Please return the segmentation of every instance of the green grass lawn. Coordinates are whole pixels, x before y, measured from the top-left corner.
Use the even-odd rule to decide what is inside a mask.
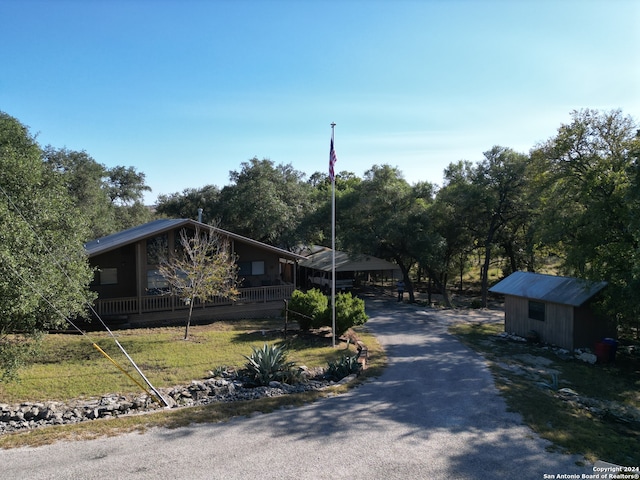
[[[205,378],[209,372],[219,366],[240,367],[246,362],[244,355],[250,355],[253,347],[259,347],[266,343],[286,343],[289,353],[289,360],[309,367],[326,366],[327,362],[339,359],[345,352],[345,342],[333,349],[330,337],[310,335],[291,335],[284,341],[282,334],[282,322],[275,320],[243,320],[227,322],[216,322],[209,325],[192,326],[189,340],[182,340],[184,327],[173,327],[125,330],[113,332],[117,339],[153,385],[158,388],[174,386]],[[21,371],[18,381],[0,385],[0,402],[12,403],[54,400],[63,401],[73,399],[95,397],[110,393],[140,393],[140,388],[94,347],[94,342],[137,380],[144,384],[108,333],[91,333],[87,336],[63,334],[49,334],[44,340],[41,353],[31,365]],[[361,329],[358,334],[367,343],[374,343],[375,339]],[[356,351],[351,345],[351,354]]]
[[[324,366],[347,353],[345,341],[332,348],[330,336],[291,333],[286,340],[281,336],[282,322],[275,320],[243,320],[191,327],[190,340],[183,341],[183,327],[127,330],[114,332],[119,341],[153,384],[159,388],[185,384],[207,376],[209,371],[221,366],[240,367],[245,363],[244,355],[250,355],[254,346],[259,347],[266,343],[286,342],[289,353],[289,360],[310,367]],[[267,413],[283,407],[297,406],[314,401],[324,396],[341,393],[368,378],[380,375],[386,364],[386,355],[374,336],[368,334],[365,327],[356,327],[355,334],[368,346],[369,356],[368,367],[355,382],[321,390],[248,401],[218,402],[202,406],[162,410],[144,415],[131,415],[76,424],[56,426],[0,435],[0,449],[44,445],[63,440],[71,441],[111,436],[134,431],[142,432],[151,427],[176,428],[196,423],[220,423],[234,417],[251,415],[255,412]],[[32,365],[21,372],[19,383],[0,384],[0,402],[15,403],[24,401],[69,400],[85,397],[96,397],[109,393],[129,393],[141,390],[91,345],[94,341],[120,364],[125,365],[127,360],[107,334],[92,333],[90,339],[74,335],[48,335],[44,342],[42,353]],[[350,344],[348,352],[355,353],[355,348]]]
[[[525,422],[536,432],[553,443],[558,450],[583,455],[590,461],[601,460],[627,466],[640,466],[640,423],[621,421],[610,414],[613,410],[591,410],[573,402],[564,400],[557,390],[567,388],[604,404],[611,402],[636,409],[640,408],[640,366],[636,359],[619,354],[616,364],[591,365],[572,359],[562,359],[550,350],[534,345],[502,340],[494,335],[504,330],[502,325],[463,324],[452,327],[451,331],[465,343],[483,355],[488,361],[496,382],[510,409],[521,414]],[[544,372],[550,369],[557,373],[558,385],[556,389],[543,387],[541,383],[551,383],[552,378]],[[533,366],[529,363],[533,357],[547,364],[543,367]]]

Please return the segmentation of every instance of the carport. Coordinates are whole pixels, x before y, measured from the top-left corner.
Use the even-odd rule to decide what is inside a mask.
[[[367,254],[353,254],[335,250],[335,267],[337,279],[353,278],[355,286],[366,285],[378,285],[382,286],[394,283],[396,278],[400,278],[401,272],[397,264]],[[300,273],[298,277],[302,285],[315,272],[332,272],[332,248],[317,246],[312,248],[309,254],[299,261]]]

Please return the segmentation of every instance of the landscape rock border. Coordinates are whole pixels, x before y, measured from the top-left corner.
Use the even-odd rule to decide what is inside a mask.
[[[0,435],[13,432],[28,430],[55,425],[74,424],[104,418],[111,418],[157,411],[167,408],[148,394],[144,393],[136,395],[107,394],[98,399],[78,400],[68,403],[52,401],[46,402],[23,403],[16,405],[0,404]],[[315,375],[298,384],[290,385],[278,382],[271,382],[269,386],[255,387],[247,387],[237,378],[210,378],[203,380],[194,380],[188,385],[157,390],[172,408],[188,407],[209,404],[217,402],[230,402],[242,400],[253,400],[266,397],[275,397],[288,394],[322,390],[328,387],[351,381],[356,375],[348,377],[338,382],[326,379],[321,375]]]
[[[537,357],[532,354],[509,355],[508,359],[517,361],[517,363],[497,362],[496,365],[503,370],[507,370],[517,375],[525,376],[537,383],[540,388],[551,391],[553,395],[577,409],[585,410],[594,416],[602,419],[612,421],[636,429],[640,426],[640,409],[612,400],[601,400],[582,395],[569,388],[559,388],[553,381],[554,375],[559,375],[559,371],[550,367],[552,361],[545,357]],[[572,359],[594,365],[597,360],[596,355],[592,354],[588,348],[576,349],[572,352],[556,346],[540,344],[541,350],[553,353],[561,360],[568,361]],[[502,332],[494,336],[499,339],[520,343],[528,343],[526,339],[510,333]],[[549,378],[553,379],[551,383],[547,382]]]

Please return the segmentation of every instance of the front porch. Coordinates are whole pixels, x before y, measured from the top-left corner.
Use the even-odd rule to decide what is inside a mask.
[[[148,295],[137,297],[128,297],[99,299],[94,302],[94,310],[107,324],[127,324],[131,326],[139,326],[147,324],[170,323],[177,319],[185,317],[189,305],[181,298],[174,295]],[[237,317],[237,315],[255,317],[256,313],[265,316],[272,316],[283,309],[283,300],[289,300],[295,288],[292,284],[279,285],[245,288],[241,288],[238,296],[234,301],[224,298],[214,298],[206,302],[195,301],[193,312],[194,319],[207,317],[211,319]]]

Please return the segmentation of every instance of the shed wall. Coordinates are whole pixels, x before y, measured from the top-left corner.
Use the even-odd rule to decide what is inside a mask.
[[[528,306],[529,299],[512,296],[505,296],[505,331],[511,333],[525,337],[530,330],[536,331],[543,342],[560,346],[569,349],[573,349],[573,307],[552,303],[545,303],[545,320],[541,321],[528,318]]]
[[[546,303],[546,307],[547,317],[545,323],[544,333],[541,339],[546,343],[553,344],[571,350],[575,347],[573,340],[574,320],[573,322],[574,311],[574,307],[567,305],[562,305],[554,303]]]

